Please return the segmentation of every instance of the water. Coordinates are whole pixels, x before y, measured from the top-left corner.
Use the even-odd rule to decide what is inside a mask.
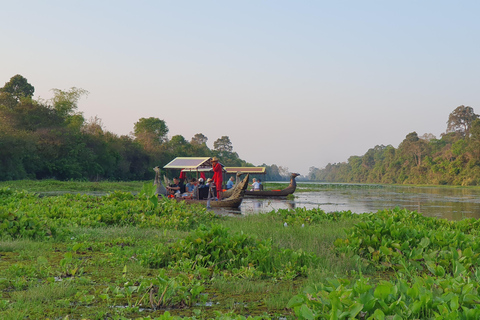
[[[338,184],[336,188],[321,188],[317,191],[301,192],[295,192],[295,200],[279,199],[269,199],[245,198],[238,210],[222,210],[221,214],[252,214],[280,209],[304,208],[308,209],[319,208],[327,212],[350,210],[355,213],[374,212],[385,209],[391,209],[397,207],[419,212],[427,216],[433,216],[450,220],[458,220],[466,218],[480,218],[480,189],[476,188],[415,187],[395,186],[382,186],[372,187],[367,185],[363,187],[359,185],[353,186]]]
[[[339,184],[311,184],[302,182],[297,189],[294,200],[267,198],[269,199],[248,198],[244,199],[239,209],[227,209],[219,208],[211,209],[219,214],[224,215],[255,214],[280,209],[287,209],[304,208],[308,209],[319,208],[327,212],[350,210],[355,213],[374,212],[385,209],[391,209],[397,207],[419,212],[427,216],[433,216],[450,220],[460,220],[466,218],[480,218],[480,188],[429,187],[391,186],[386,185],[382,186]],[[57,191],[40,193],[41,196],[51,196],[66,193]],[[107,192],[86,192],[90,194],[100,196]],[[300,192],[302,188],[315,191]]]

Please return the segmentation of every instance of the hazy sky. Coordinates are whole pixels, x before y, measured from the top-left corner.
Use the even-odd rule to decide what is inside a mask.
[[[107,130],[119,134],[128,134],[133,131],[134,123],[143,117],[156,117],[164,120],[169,128],[169,137],[180,134],[189,141],[196,133],[203,133],[208,139],[207,145],[213,149],[213,142],[222,136],[229,136],[234,148],[241,158],[256,165],[275,164],[306,175],[311,167],[323,168],[326,164],[346,161],[350,155],[363,155],[368,149],[380,144],[398,146],[408,133],[415,131],[419,134],[432,133],[438,137],[445,131],[448,115],[459,105],[471,106],[480,114],[480,1],[281,1],[277,0],[207,1],[17,1],[2,2],[0,13],[0,87],[17,73],[23,75],[35,88],[35,98],[50,99],[52,87],[64,90],[77,86],[91,93],[78,104],[86,119],[98,115]]]

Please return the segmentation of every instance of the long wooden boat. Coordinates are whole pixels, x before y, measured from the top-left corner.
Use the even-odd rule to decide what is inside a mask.
[[[233,193],[230,197],[219,200],[210,199],[210,200],[206,199],[200,200],[194,199],[190,199],[174,198],[178,201],[183,201],[188,204],[202,204],[212,208],[238,208],[241,204],[245,194],[245,191],[248,186],[249,175],[247,174],[245,178],[239,183],[238,188],[235,189]]]
[[[291,177],[289,186],[287,188],[280,190],[269,190],[251,191],[247,190],[245,191],[245,195],[249,197],[285,197],[289,195],[294,193],[296,189],[296,182],[295,178],[300,175],[297,173],[291,173]]]

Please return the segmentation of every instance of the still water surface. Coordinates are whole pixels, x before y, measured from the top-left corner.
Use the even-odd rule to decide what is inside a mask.
[[[397,207],[422,213],[427,216],[432,216],[454,220],[459,220],[465,218],[480,218],[480,188],[426,187],[389,186],[349,185],[338,184],[334,188],[330,183],[324,190],[320,187],[318,191],[301,192],[302,186],[297,189],[294,200],[245,198],[237,211],[230,210],[222,213],[251,214],[281,209],[307,208],[305,209],[319,208],[327,212],[350,210],[355,213],[374,212],[385,209],[391,209]]]

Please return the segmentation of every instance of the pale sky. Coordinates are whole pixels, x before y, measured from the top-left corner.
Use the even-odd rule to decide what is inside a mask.
[[[380,144],[398,146],[408,133],[415,131],[420,135],[431,133],[438,137],[445,131],[448,115],[459,105],[471,106],[480,114],[480,1],[281,1],[277,0],[207,1],[25,1],[2,1],[0,12],[0,87],[17,73],[23,75],[35,88],[35,98],[52,98],[51,88],[66,90],[73,86],[87,90],[91,93],[78,104],[86,119],[98,116],[107,130],[120,135],[132,133],[134,124],[140,118],[156,117],[166,121],[170,136],[181,134],[189,141],[198,132],[208,137],[208,146],[213,149],[213,142],[223,136],[229,136],[235,152],[243,159],[254,164],[275,164],[306,175],[310,167],[322,168],[329,163],[346,161],[350,155],[363,155],[368,149]]]

